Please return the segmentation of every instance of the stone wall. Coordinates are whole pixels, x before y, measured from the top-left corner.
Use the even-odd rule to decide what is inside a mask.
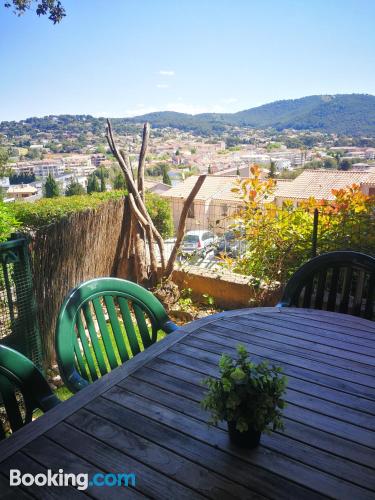
[[[195,300],[200,300],[203,294],[207,294],[213,297],[217,306],[225,309],[231,309],[249,307],[253,305],[252,302],[253,296],[252,289],[249,285],[249,278],[245,276],[239,275],[232,273],[204,269],[194,266],[190,266],[181,270],[175,270],[173,274],[173,281],[181,288],[192,288],[192,298]],[[261,306],[274,306],[278,302],[280,295],[280,290],[269,292]]]

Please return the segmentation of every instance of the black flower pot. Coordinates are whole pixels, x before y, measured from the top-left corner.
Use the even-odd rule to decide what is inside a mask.
[[[260,441],[261,436],[261,432],[253,430],[249,430],[244,432],[241,432],[236,429],[236,422],[234,421],[227,422],[228,426],[229,435],[232,442],[238,446],[242,448],[254,448],[258,446]]]

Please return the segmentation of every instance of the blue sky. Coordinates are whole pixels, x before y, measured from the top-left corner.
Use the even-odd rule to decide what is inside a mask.
[[[58,26],[30,12],[19,18],[1,6],[5,1],[0,0],[0,121],[52,114],[90,114],[97,116],[122,117],[158,110],[172,110],[191,113],[237,111],[280,99],[296,98],[314,94],[351,93],[375,93],[375,0],[68,0],[62,0],[68,15]]]

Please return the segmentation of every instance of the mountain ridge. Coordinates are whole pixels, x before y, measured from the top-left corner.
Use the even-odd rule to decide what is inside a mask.
[[[291,129],[316,131],[349,135],[357,135],[366,134],[375,135],[375,96],[368,94],[337,94],[333,95],[316,95],[303,97],[298,99],[282,100],[277,101],[234,113],[205,113],[192,115],[170,111],[157,112],[129,118],[131,122],[149,121],[154,127],[171,126],[178,128],[185,124],[187,128],[192,125],[209,124],[213,129],[228,126],[246,126],[256,128],[266,128],[271,127],[277,130]]]
[[[248,127],[261,129],[270,128],[280,131],[287,129],[294,129],[300,131],[315,131],[342,135],[375,137],[375,96],[370,94],[336,94],[334,95],[316,95],[293,99],[276,101],[256,107],[232,113],[203,113],[194,115],[171,111],[160,111],[133,117],[111,119],[117,133],[123,133],[140,123],[149,121],[154,128],[170,127],[203,135],[226,132],[229,126]],[[84,130],[89,131],[95,134],[103,133],[105,128],[105,121],[103,117],[96,118],[89,115],[50,115],[42,118],[31,117],[20,121],[6,121],[0,122],[0,133],[11,136],[26,134],[30,132],[72,132]]]

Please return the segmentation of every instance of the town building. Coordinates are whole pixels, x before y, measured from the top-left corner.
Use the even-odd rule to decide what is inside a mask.
[[[298,177],[291,181],[287,182],[278,182],[275,194],[275,202],[278,206],[282,206],[283,202],[291,199],[296,206],[302,201],[305,201],[312,197],[318,200],[333,200],[334,196],[332,192],[333,189],[341,189],[356,184],[360,186],[362,192],[367,195],[375,195],[375,174],[372,170],[362,171],[316,170],[311,170],[307,169],[301,173]]]
[[[239,196],[232,191],[238,176],[225,176],[208,175],[196,196],[188,214],[186,225],[186,230],[205,229],[209,229],[213,231],[217,234],[222,234],[229,226],[235,213],[243,206],[243,202]],[[171,201],[174,225],[177,230],[180,219],[183,206],[186,199],[190,193],[199,176],[192,176],[160,195]]]
[[[31,185],[32,184],[29,184],[25,185],[11,185],[8,189],[6,196],[8,198],[14,198],[15,200],[24,199],[32,197],[34,197],[38,192],[37,188]]]

